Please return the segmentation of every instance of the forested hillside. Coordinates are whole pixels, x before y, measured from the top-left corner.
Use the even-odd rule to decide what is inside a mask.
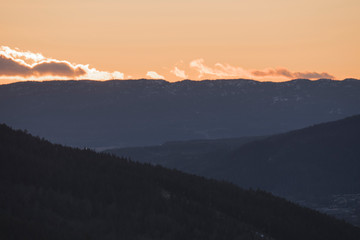
[[[88,150],[75,149],[53,144],[20,131],[15,131],[4,125],[0,125],[0,239],[7,239],[207,239],[302,239],[326,240],[351,239],[360,239],[360,229],[343,222],[311,210],[300,207],[285,200],[261,191],[245,191],[231,184],[186,174],[173,170],[133,162],[106,154],[101,154]]]

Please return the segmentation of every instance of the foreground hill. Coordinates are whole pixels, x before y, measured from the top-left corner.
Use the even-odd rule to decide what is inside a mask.
[[[20,131],[15,131],[4,125],[0,126],[0,239],[7,239],[207,239],[308,239],[321,240],[360,239],[360,229],[343,222],[311,210],[303,208],[261,191],[245,191],[231,184],[202,178],[172,170],[135,163],[105,154],[99,154],[92,151],[75,149],[55,145]]]
[[[243,138],[242,143],[239,139],[217,140],[217,146],[208,141],[202,141],[203,146],[196,152],[188,152],[189,146],[196,147],[195,142],[186,142],[175,144],[165,144],[161,146],[136,148],[116,149],[108,151],[121,156],[130,157],[137,161],[158,164],[171,168],[176,168],[188,172],[218,179],[225,179],[243,187],[261,188],[279,195],[288,197],[294,200],[310,200],[318,206],[319,201],[327,198],[328,203],[324,207],[336,204],[332,202],[333,195],[339,195],[352,194],[351,198],[355,198],[356,208],[349,209],[346,205],[352,202],[345,196],[340,197],[347,203],[340,204],[346,207],[344,210],[347,217],[353,218],[352,222],[360,225],[360,208],[358,202],[360,197],[355,194],[360,194],[360,115],[341,120],[322,124],[265,138],[259,138],[255,141],[251,138]],[[336,216],[340,213],[333,211]]]
[[[167,82],[162,80],[138,80],[98,82],[94,81],[61,81],[39,82],[22,82],[0,86],[0,121],[16,128],[26,129],[32,133],[58,143],[74,146],[99,148],[122,147],[159,144],[166,141],[196,139],[230,138],[242,136],[254,136],[274,134],[308,126],[312,124],[340,119],[352,115],[360,113],[360,81],[352,79],[342,81],[322,80],[315,81],[303,80],[275,83],[239,79],[232,80]]]

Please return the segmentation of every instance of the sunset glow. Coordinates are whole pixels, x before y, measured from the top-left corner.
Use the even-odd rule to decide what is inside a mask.
[[[81,79],[103,80],[149,78],[176,81],[187,79],[199,80],[207,79],[245,78],[266,81],[284,81],[296,78],[316,79],[321,78],[339,79],[360,77],[360,2],[356,0],[274,1],[259,0],[255,1],[214,0],[206,1],[201,0],[167,1],[163,0],[151,1],[139,0],[131,1],[97,0],[83,1],[6,0],[2,2],[0,56],[0,83],[5,83],[22,80]]]

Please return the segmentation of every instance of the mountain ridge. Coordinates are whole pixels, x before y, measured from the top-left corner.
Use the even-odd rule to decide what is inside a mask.
[[[58,82],[109,82],[124,81],[122,82],[131,81],[146,81],[165,82],[170,83],[189,82],[193,82],[216,81],[242,81],[270,83],[286,83],[300,81],[308,82],[321,81],[330,81],[334,82],[351,81],[360,81],[360,79],[355,78],[333,79],[321,78],[313,80],[312,80],[305,78],[298,78],[282,81],[262,81],[254,79],[238,78],[220,79],[222,78],[214,79],[205,79],[197,80],[189,79],[185,79],[177,81],[169,81],[165,79],[153,79],[143,78],[139,78],[137,79],[122,79],[100,80],[80,79],[74,80],[76,79],[64,80],[45,80],[41,81],[37,80],[27,80],[14,82],[10,83],[0,84],[0,86],[17,84],[26,83],[35,83]]]
[[[313,81],[305,80],[295,80],[287,82],[259,82],[251,80],[220,80],[167,82],[163,80],[114,80],[105,82],[97,81],[65,81],[27,82],[0,86],[0,120],[16,128],[26,129],[35,135],[44,137],[53,142],[79,147],[106,148],[114,146],[123,147],[160,144],[166,141],[197,139],[231,138],[245,136],[268,135],[303,127],[316,123],[334,120],[360,113],[360,95],[360,80],[346,80],[342,81],[324,80]]]

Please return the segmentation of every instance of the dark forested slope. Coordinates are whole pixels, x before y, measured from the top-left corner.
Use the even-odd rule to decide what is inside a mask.
[[[310,239],[323,240],[340,239],[360,239],[360,229],[343,222],[305,208],[303,208],[261,191],[245,191],[231,184],[202,178],[172,170],[132,162],[105,154],[99,154],[89,150],[81,150],[55,145],[20,131],[15,131],[4,125],[0,125],[0,239],[207,239]]]

